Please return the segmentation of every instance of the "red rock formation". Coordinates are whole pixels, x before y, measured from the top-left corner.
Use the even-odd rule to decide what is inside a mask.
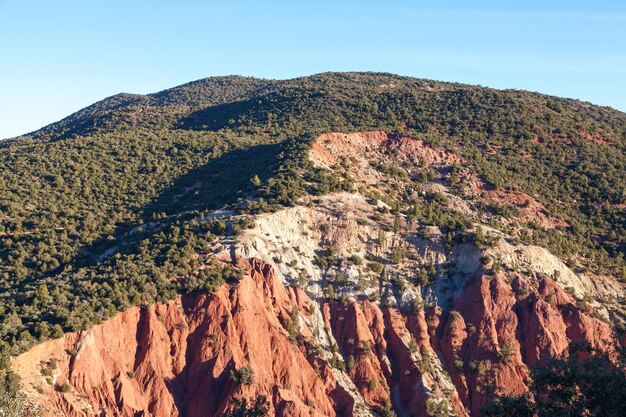
[[[426,404],[430,396],[449,399],[453,407],[461,416],[466,415],[463,404],[455,393],[444,393],[438,384],[440,376],[431,366],[431,359],[436,361],[436,355],[430,345],[425,315],[403,314],[395,308],[387,308],[381,311],[377,305],[368,301],[359,302],[350,300],[345,304],[326,304],[324,308],[326,325],[332,332],[347,363],[354,363],[354,368],[348,366],[348,371],[356,386],[368,405],[375,409],[382,408],[391,403],[400,415],[413,416],[426,416]]]
[[[384,352],[386,348],[384,337],[384,322],[380,309],[367,302],[361,304],[351,300],[345,304],[334,303],[325,307],[325,317],[327,321],[327,326],[331,329],[346,363],[348,367],[347,371],[368,405],[375,407],[381,407],[390,402],[390,394],[385,377],[391,373],[385,363],[380,361],[378,352]]]
[[[387,337],[389,341],[389,357],[394,366],[393,386],[398,393],[399,401],[397,401],[396,408],[401,411],[400,415],[419,416],[428,416],[426,405],[431,395],[437,398],[444,398],[450,402],[451,408],[461,416],[467,415],[463,405],[455,392],[447,392],[441,381],[441,371],[436,369],[433,365],[433,361],[438,362],[437,357],[429,342],[426,320],[424,314],[417,314],[403,315],[396,309],[385,309]]]
[[[614,338],[609,325],[581,311],[576,305],[576,301],[548,277],[541,276],[534,282],[515,274],[495,276],[484,275],[474,278],[461,296],[457,298],[444,326],[440,328],[441,337],[438,345],[460,396],[467,407],[475,414],[490,401],[494,394],[520,394],[526,391],[529,380],[527,365],[532,365],[543,358],[563,352],[571,341],[586,342],[595,347],[610,351]]]
[[[68,379],[73,388],[74,393],[63,393],[47,385],[35,399],[51,407],[50,415],[77,416],[89,415],[140,416],[212,416],[223,412],[232,396],[249,398],[261,394],[270,400],[272,414],[283,416],[333,416],[352,408],[351,399],[336,383],[332,372],[326,368],[318,369],[304,348],[291,341],[284,325],[293,306],[298,306],[301,314],[306,315],[310,300],[301,292],[283,287],[268,266],[252,260],[249,274],[236,285],[223,287],[213,295],[186,296],[174,301],[145,308],[133,308],[85,332],[67,335],[61,339],[44,343],[14,360],[14,369],[23,376],[27,386],[37,378],[39,360],[58,358],[57,386]],[[236,385],[230,377],[230,373],[250,364],[254,371],[254,382],[250,385]]]
[[[353,416],[356,402],[363,402],[373,409],[391,406],[402,416],[427,416],[429,407],[442,405],[461,416],[477,415],[495,394],[518,394],[525,391],[530,378],[526,367],[566,349],[570,341],[583,341],[609,351],[613,338],[609,325],[593,317],[549,277],[529,279],[516,274],[482,275],[469,280],[464,292],[455,299],[449,313],[437,307],[426,312],[402,312],[395,308],[382,309],[370,301],[327,302],[320,305],[326,331],[336,342],[358,394],[343,388],[335,377],[339,374],[319,355],[311,322],[314,304],[303,291],[283,286],[269,266],[255,259],[245,264],[249,271],[238,284],[225,285],[212,295],[187,296],[147,308],[132,308],[85,332],[66,335],[60,339],[46,342],[14,360],[13,367],[21,376],[31,398],[49,407],[49,416],[115,416],[124,417],[215,416],[223,413],[232,397],[252,398],[262,394],[270,401],[270,416]],[[239,386],[230,375],[249,365],[254,371],[253,383]],[[59,360],[49,386],[41,374],[42,361]],[[56,389],[68,380],[74,391],[64,393]],[[294,307],[300,316],[298,324],[292,323]]]

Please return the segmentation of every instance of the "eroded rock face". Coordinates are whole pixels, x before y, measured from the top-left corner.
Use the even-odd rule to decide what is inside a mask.
[[[351,410],[351,399],[335,382],[332,371],[303,346],[291,341],[285,328],[294,305],[303,317],[312,303],[301,291],[283,287],[268,266],[254,260],[250,264],[250,274],[234,286],[224,286],[213,295],[186,296],[165,304],[158,304],[149,308],[133,308],[83,333],[67,335],[61,339],[44,343],[16,359],[13,365],[15,371],[21,374],[27,387],[37,380],[44,393],[33,395],[36,400],[50,407],[50,415],[79,416],[87,415],[136,416],[211,416],[223,413],[231,396],[252,397],[262,393],[270,400],[272,414],[287,416],[313,415],[334,417],[336,410]],[[63,393],[46,384],[39,374],[39,361],[58,358],[58,368],[54,377],[57,386],[68,380],[74,393]],[[249,385],[237,385],[229,375],[248,365],[254,370],[254,382]]]
[[[494,394],[524,393],[529,382],[527,366],[566,349],[569,341],[583,341],[610,351],[614,338],[608,325],[581,310],[574,299],[550,278],[541,275],[534,281],[517,274],[477,275],[469,279],[463,293],[453,300],[450,312],[435,309],[403,311],[367,300],[313,301],[303,291],[284,286],[269,265],[252,258],[246,265],[248,272],[237,284],[225,285],[212,295],[187,296],[146,308],[132,308],[87,331],[43,343],[15,359],[12,368],[20,375],[30,397],[47,407],[49,416],[155,416],[218,416],[226,410],[232,397],[252,398],[264,394],[270,402],[270,416],[361,416],[391,408],[403,416],[427,416],[436,408],[458,416],[477,415]],[[247,366],[253,369],[254,377],[250,384],[238,384],[230,375]],[[49,384],[41,374],[43,361],[58,360]],[[63,393],[58,388],[67,380],[73,391]],[[324,348],[317,342],[325,339],[334,347]]]
[[[514,274],[482,275],[474,278],[465,289],[463,296],[456,299],[449,315],[438,324],[436,332],[440,335],[437,344],[461,398],[474,415],[491,400],[494,394],[522,394],[530,381],[527,367],[548,356],[559,354],[566,350],[570,342],[587,342],[592,346],[611,351],[615,339],[608,324],[581,311],[576,305],[576,301],[548,276],[540,276],[535,280],[529,280]]]

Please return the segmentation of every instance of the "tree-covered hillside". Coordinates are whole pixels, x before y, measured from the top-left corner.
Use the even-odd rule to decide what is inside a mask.
[[[519,190],[535,197],[567,225],[548,230],[531,223],[522,238],[546,246],[564,259],[574,259],[590,270],[626,279],[626,114],[582,102],[521,91],[507,91],[373,73],[328,73],[290,80],[278,81],[239,77],[208,78],[148,96],[121,94],[104,100],[31,134],[0,142],[0,334],[6,353],[23,350],[36,341],[88,326],[130,306],[172,298],[179,292],[209,291],[225,279],[236,279],[237,270],[216,268],[187,280],[172,280],[194,270],[195,253],[201,253],[216,235],[235,234],[246,225],[213,219],[211,211],[224,207],[243,213],[270,210],[281,204],[292,204],[303,194],[352,189],[350,178],[312,167],[305,154],[317,134],[379,129],[414,137],[462,156],[464,168],[476,173],[493,189]],[[410,211],[410,202],[397,201],[399,212]]]

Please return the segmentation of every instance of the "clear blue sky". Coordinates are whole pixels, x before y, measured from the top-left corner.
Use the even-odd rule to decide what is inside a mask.
[[[32,131],[96,101],[119,92],[150,93],[210,75],[242,74],[267,78],[287,78],[327,71],[383,71],[419,77],[476,84],[499,88],[519,88],[585,100],[626,111],[626,1],[490,1],[327,1],[302,1],[80,0],[0,0],[0,139]]]

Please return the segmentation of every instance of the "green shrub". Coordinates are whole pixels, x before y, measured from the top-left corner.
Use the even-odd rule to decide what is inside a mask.
[[[63,393],[68,393],[72,391],[72,386],[68,383],[70,382],[64,381],[63,384],[58,387],[58,390]]]
[[[231,381],[236,385],[251,385],[254,381],[254,373],[253,369],[250,365],[246,365],[238,370],[231,370],[230,377]]]
[[[377,262],[372,262],[368,265],[370,269],[370,270],[376,273],[380,273],[382,271],[383,267],[383,266],[381,263]]]

